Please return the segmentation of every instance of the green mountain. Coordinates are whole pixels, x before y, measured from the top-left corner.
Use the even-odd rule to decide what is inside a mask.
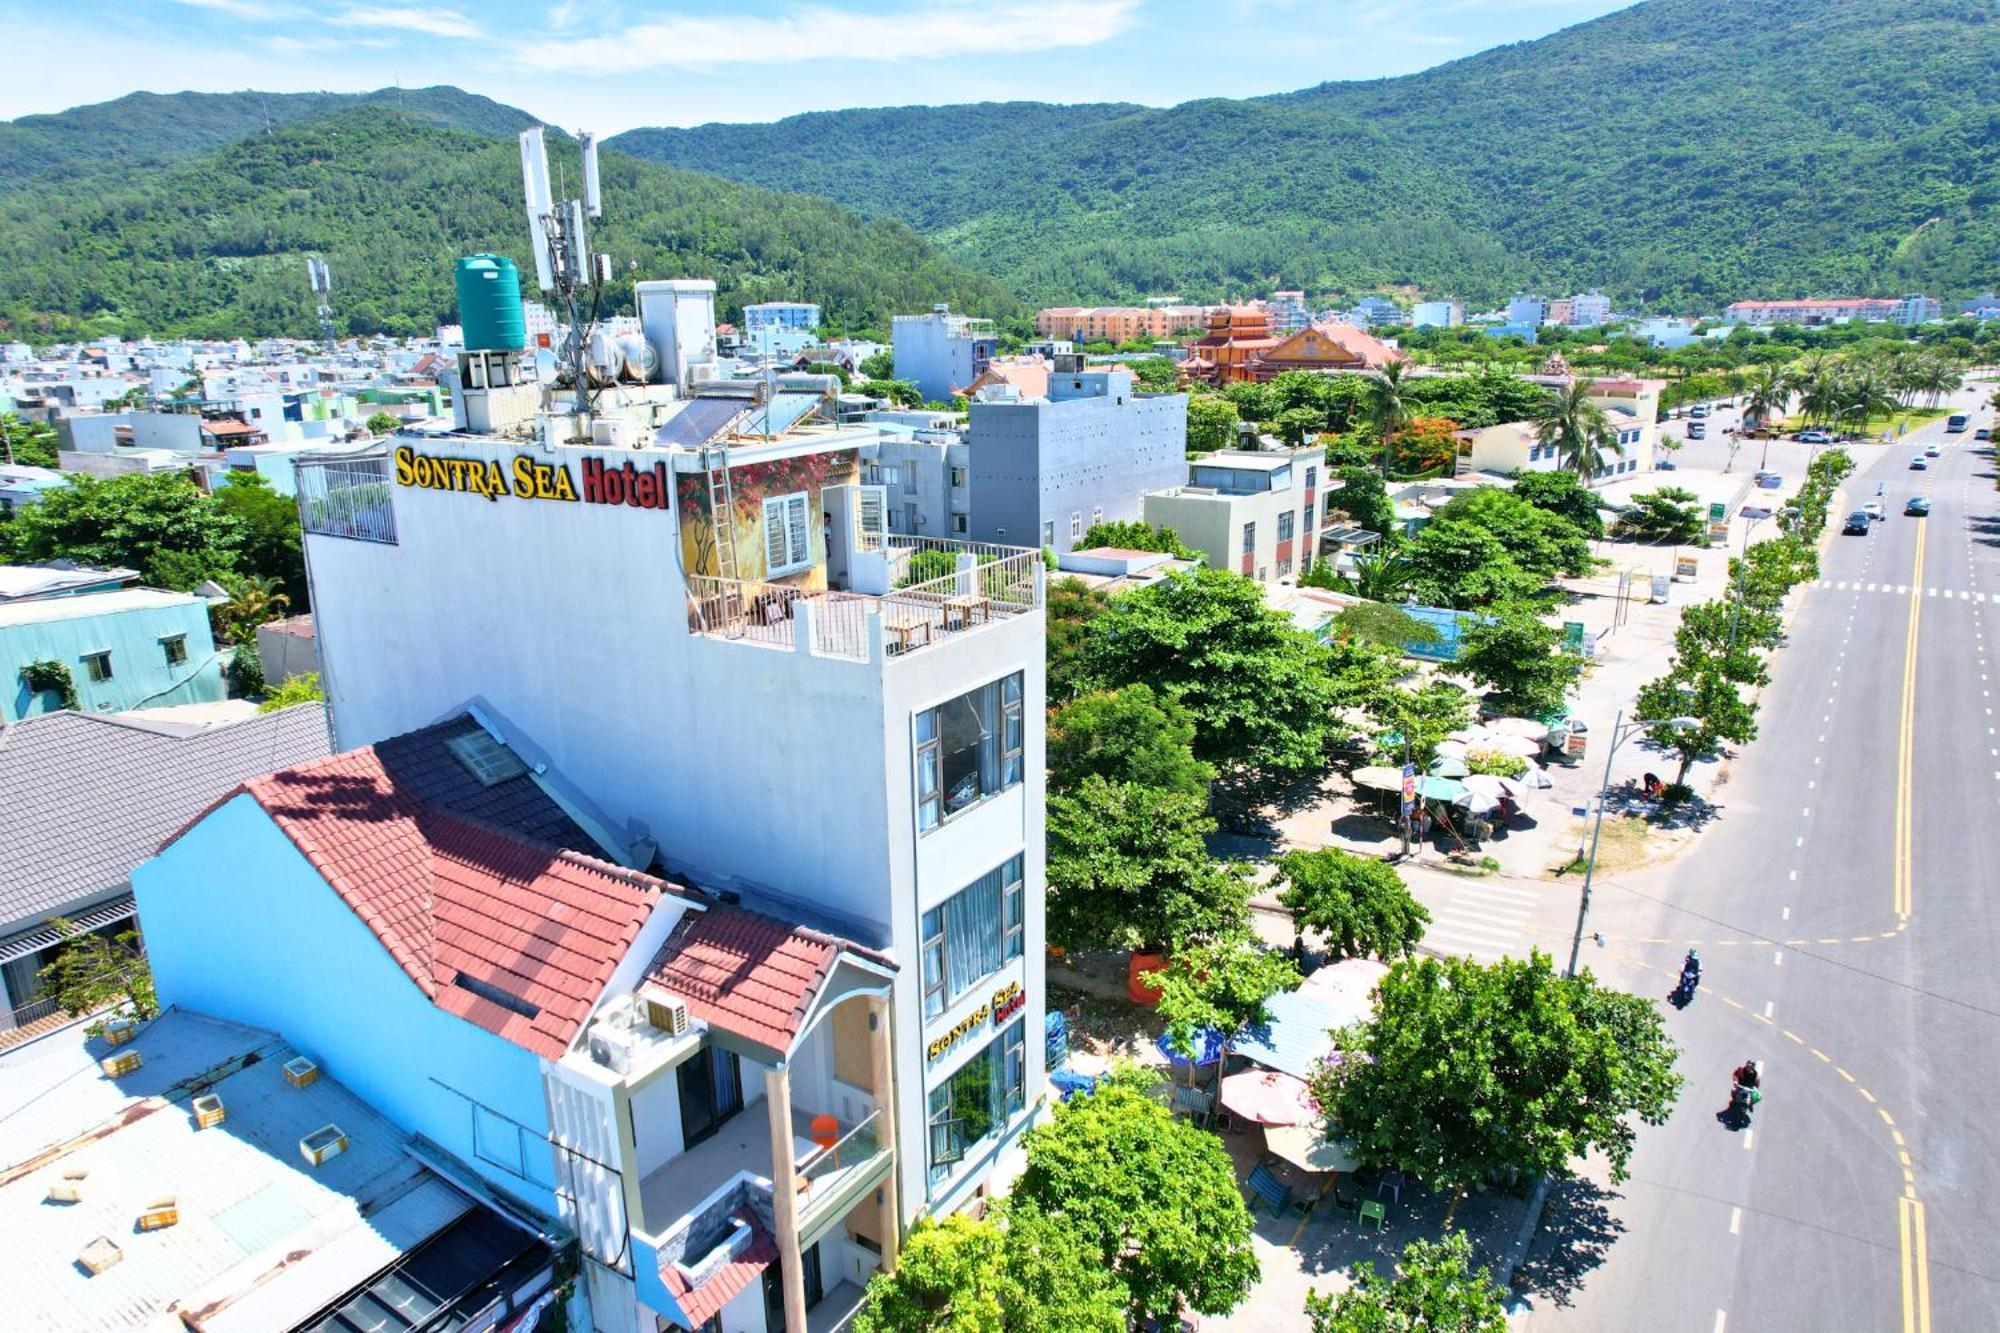
[[[612,141],[639,156],[771,187],[819,192],[869,214],[900,217],[1034,301],[1115,300],[1171,291],[1193,298],[1287,285],[1347,294],[1406,285],[1490,301],[1523,284],[1564,292],[1593,284],[1626,299],[1683,303],[1830,292],[1965,291],[1995,282],[2000,238],[2000,0],[1652,0],[1556,34],[1391,80],[1329,84],[1275,98],[1190,103],[1168,109],[1020,104],[842,112],[761,124],[633,131]]]
[[[442,128],[378,104],[327,112],[175,165],[96,174],[88,191],[47,183],[0,196],[0,331],[28,337],[108,332],[225,336],[316,332],[303,257],[323,254],[334,277],[337,318],[348,333],[423,334],[454,314],[452,261],[476,250],[511,255],[533,282],[515,142]],[[898,221],[862,219],[824,199],[776,193],[606,152],[601,163],[606,217],[595,244],[615,258],[620,276],[608,292],[610,311],[631,309],[631,277],[713,276],[725,319],[744,302],[780,298],[818,300],[838,324],[886,326],[888,315],[944,301],[997,314],[1016,312],[1017,301],[991,280],[967,273]],[[551,142],[551,155],[576,181],[579,169],[572,144]]]
[[[416,89],[384,89],[362,94],[303,93],[161,94],[138,92],[112,101],[0,123],[0,194],[55,180],[65,180],[105,170],[142,169],[191,158],[260,133],[363,106],[387,106],[416,122],[502,138],[539,122],[525,112],[452,87]]]

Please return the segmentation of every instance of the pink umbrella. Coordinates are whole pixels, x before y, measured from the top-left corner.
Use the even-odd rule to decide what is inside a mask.
[[[1224,1077],[1220,1085],[1220,1104],[1235,1117],[1263,1125],[1282,1126],[1301,1124],[1319,1118],[1320,1111],[1304,1081],[1294,1076],[1272,1071],[1249,1070]]]

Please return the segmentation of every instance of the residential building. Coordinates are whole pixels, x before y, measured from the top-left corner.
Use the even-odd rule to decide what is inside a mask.
[[[1569,298],[1554,298],[1548,302],[1544,314],[1543,323],[1567,327],[1573,323],[1573,304]]]
[[[976,539],[1064,551],[1074,548],[1094,522],[1137,520],[1144,492],[1173,484],[1184,476],[1186,453],[1186,395],[1135,393],[1132,373],[1122,370],[1083,371],[1070,364],[1053,370],[1046,399],[975,399],[970,405],[966,438],[969,447],[971,536]]]
[[[971,533],[970,449],[959,429],[883,429],[879,444],[862,446],[862,484],[881,487],[888,531],[892,534],[967,539]]]
[[[799,1330],[818,1275],[829,1290],[894,1260],[900,1226],[1000,1187],[1020,1162],[1020,1136],[1043,1103],[1043,567],[1038,550],[888,533],[885,488],[863,482],[863,452],[881,433],[813,421],[754,438],[700,429],[700,396],[632,448],[471,436],[388,441],[380,454],[301,465],[318,653],[339,744],[375,747],[473,702],[488,737],[536,776],[568,775],[563,806],[599,845],[530,861],[419,811],[409,863],[518,866],[493,893],[529,893],[531,920],[568,901],[578,875],[643,925],[616,941],[591,935],[578,960],[612,959],[554,999],[525,998],[553,1022],[534,1029],[543,1087],[505,1094],[530,1150],[581,1166],[558,1198],[493,1177],[579,1234],[594,1328],[766,1328],[755,1282],[772,1272],[786,1323]],[[251,796],[205,820],[239,819],[261,848],[259,882],[285,871],[302,901],[356,922],[327,967],[371,966],[372,992],[411,1012],[423,985],[388,985],[410,969],[339,897],[348,875],[300,867],[300,841],[272,827],[289,803]],[[437,974],[438,1003],[524,1039],[532,1021]],[[796,1110],[828,1119],[847,1152],[801,1151]],[[528,1072],[510,1054],[488,1050],[493,1068]],[[378,1101],[397,1123],[425,1108]],[[216,864],[214,851],[185,861],[189,875]]]
[[[915,383],[927,401],[947,402],[976,380],[996,353],[997,338],[991,321],[952,314],[942,302],[926,315],[896,315],[892,322],[895,378]]]
[[[1619,451],[1608,453],[1603,467],[1588,480],[1591,485],[1654,469],[1658,439],[1658,400],[1666,381],[1630,378],[1591,380],[1590,400],[1604,409],[1616,429]],[[1557,445],[1542,443],[1534,426],[1523,421],[1459,432],[1461,458],[1469,470],[1507,477],[1528,471],[1553,472],[1563,468]],[[1528,377],[1555,388],[1566,382],[1561,377],[1540,375]]]
[[[0,462],[0,521],[4,521],[19,511],[37,503],[50,491],[70,484],[70,479],[58,470],[27,465]]]
[[[1575,295],[1569,300],[1570,312],[1568,321],[1561,321],[1578,328],[1596,327],[1608,322],[1611,314],[1611,303],[1610,298],[1593,289],[1586,293]]]
[[[1306,303],[1303,291],[1287,290],[1276,292],[1262,303],[1269,317],[1271,330],[1282,335],[1302,329],[1312,322],[1312,314]]]
[[[1387,364],[1407,360],[1406,356],[1354,324],[1329,321],[1311,324],[1277,341],[1274,345],[1253,354],[1248,365],[1249,378],[1264,382],[1291,371],[1327,372],[1376,370]]]
[[[1513,325],[1524,325],[1537,328],[1548,319],[1547,304],[1541,297],[1523,294],[1516,296],[1509,301],[1505,309],[1506,323]]]
[[[1532,323],[1510,322],[1479,325],[1479,331],[1485,336],[1499,338],[1512,336],[1522,338],[1526,343],[1535,344],[1539,339],[1539,321]]]
[[[1697,322],[1689,318],[1658,316],[1643,320],[1633,327],[1633,337],[1650,342],[1654,347],[1670,350],[1689,345],[1696,340]]]
[[[995,357],[966,389],[965,396],[972,399],[987,389],[1004,389],[1023,399],[1047,398],[1050,392],[1050,379],[1053,357],[1028,355],[1017,357]],[[1071,354],[1068,359],[1072,361],[1080,360]]]
[[[816,331],[822,322],[821,306],[817,303],[771,301],[744,305],[742,327],[752,346],[756,345],[756,335],[765,328],[778,328],[808,331]]]
[[[1942,318],[1941,303],[1922,294],[1912,294],[1904,297],[1898,304],[1898,309],[1893,317],[1896,323],[1913,326],[1922,324]]]
[[[1961,302],[1958,314],[1983,321],[2000,319],[2000,296],[1990,291],[1975,298]]]
[[[294,678],[318,671],[312,615],[308,612],[260,624],[256,630],[256,642],[266,681],[273,689]]]
[[[1168,339],[1188,329],[1201,328],[1210,308],[1196,305],[1166,304],[1141,307],[1056,307],[1038,311],[1034,321],[1037,334],[1046,339],[1080,342],[1106,341],[1116,344],[1130,341]]]
[[[1210,567],[1232,570],[1262,582],[1278,582],[1302,573],[1312,565],[1325,519],[1322,484],[1326,472],[1323,446],[1296,449],[1224,450],[1187,463],[1187,483],[1145,495],[1142,516],[1146,522],[1172,527],[1188,545],[1203,552]]]
[[[337,1070],[305,1069],[300,1051],[273,1033],[171,1009],[149,1023],[116,1026],[117,1045],[78,1024],[0,1054],[0,1223],[8,1233],[8,1286],[0,1296],[0,1317],[14,1329],[187,1328],[209,1333],[260,1333],[274,1329],[534,1328],[562,1283],[559,1236],[525,1226],[520,1210],[496,1198],[348,1088]],[[262,906],[245,900],[234,914],[255,917]]]
[[[1730,304],[1725,311],[1725,318],[1734,323],[1746,324],[1754,327],[1785,324],[1811,326],[1854,320],[1875,321],[1896,321],[1905,309],[1905,302],[1883,298],[1833,298],[1783,301],[1740,301]]]
[[[182,729],[124,716],[58,711],[0,728],[0,1009],[0,1041],[56,1014],[37,972],[52,960],[61,932],[50,919],[61,916],[86,929],[115,933],[127,929],[135,910],[130,885],[131,873],[184,825],[247,778],[277,766],[312,760],[329,752],[326,721],[320,705],[308,704],[209,728]]]
[[[40,565],[0,566],[0,605],[121,589],[137,583],[141,576],[137,571],[122,568],[100,569],[60,560]]]
[[[227,697],[224,668],[230,653],[216,647],[205,601],[193,595],[131,586],[58,597],[25,598],[0,604],[0,682],[0,725],[62,708],[60,683],[30,684],[31,667],[52,663],[68,676],[80,708],[90,712],[111,712],[148,706],[211,702]]]
[[[1448,328],[1463,325],[1465,318],[1463,304],[1456,297],[1444,300],[1419,302],[1412,307],[1410,323],[1415,328],[1439,327]]]

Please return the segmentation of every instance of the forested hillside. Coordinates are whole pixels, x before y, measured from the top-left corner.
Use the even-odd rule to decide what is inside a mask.
[[[1333,84],[1267,100],[1196,102],[1164,110],[1006,105],[843,112],[761,124],[635,131],[615,141],[640,154],[765,185],[819,191],[866,212],[901,217],[1033,300],[1120,299],[1171,290],[1193,298],[1284,285],[1353,293],[1406,282],[1489,301],[1521,283],[1563,290],[1594,283],[1627,299],[1718,303],[1745,296],[1922,288],[1945,294],[1993,284],[2000,248],[2000,0],[1649,0],[1599,20],[1399,79]]]
[[[257,134],[362,106],[377,105],[392,108],[415,122],[497,137],[508,136],[537,122],[525,112],[449,86],[417,89],[383,89],[363,94],[241,92],[228,94],[177,93],[173,94],[134,93],[113,101],[0,123],[0,194],[55,180],[67,180],[109,169],[130,170],[188,159]]]
[[[338,319],[347,333],[423,334],[454,314],[451,269],[455,257],[482,249],[510,255],[530,274],[516,143],[437,128],[382,106],[345,109],[252,137],[178,166],[100,175],[88,191],[46,185],[0,197],[0,332],[32,336],[93,331],[228,336],[315,331],[303,256],[320,253],[332,266]],[[709,276],[717,280],[724,319],[743,302],[781,297],[819,301],[836,323],[886,326],[887,316],[944,300],[988,313],[1009,314],[1018,304],[996,284],[957,267],[899,221],[861,219],[822,199],[779,194],[605,152],[602,166],[606,211],[600,246],[618,262],[612,309],[630,309],[630,278]],[[551,154],[577,180],[574,149],[552,141]]]

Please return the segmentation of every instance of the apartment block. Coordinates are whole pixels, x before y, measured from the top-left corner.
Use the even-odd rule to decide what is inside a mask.
[[[1210,567],[1231,570],[1269,584],[1302,574],[1316,559],[1319,534],[1326,524],[1321,485],[1326,472],[1322,446],[1298,449],[1233,450],[1211,453],[1187,464],[1186,483],[1145,495],[1142,510],[1144,521],[1173,528],[1188,545],[1203,552]]]

